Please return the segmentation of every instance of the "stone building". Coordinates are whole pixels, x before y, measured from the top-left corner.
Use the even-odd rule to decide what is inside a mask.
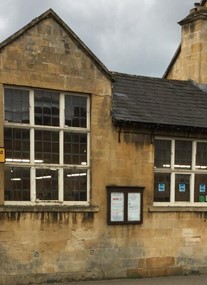
[[[154,78],[110,72],[53,10],[49,10],[0,44],[0,193],[0,284],[35,284],[46,282],[109,278],[143,277],[182,274],[207,273],[207,231],[206,227],[207,215],[207,87],[207,1],[201,1],[181,23],[182,29],[181,44],[162,78]]]

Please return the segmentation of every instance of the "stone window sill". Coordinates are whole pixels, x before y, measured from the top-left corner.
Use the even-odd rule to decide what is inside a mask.
[[[100,207],[91,205],[87,206],[77,206],[49,205],[38,205],[32,206],[8,205],[3,205],[1,206],[0,207],[0,212],[26,212],[30,213],[47,212],[53,212],[62,213],[66,212],[85,213],[94,213],[99,212],[99,208]]]
[[[159,213],[170,212],[203,212],[207,212],[207,207],[199,207],[187,206],[183,207],[173,206],[152,206],[148,208],[148,211],[152,213],[155,212]]]

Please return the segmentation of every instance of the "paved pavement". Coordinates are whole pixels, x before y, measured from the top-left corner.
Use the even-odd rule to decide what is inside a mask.
[[[86,281],[72,282],[54,283],[51,284],[55,285],[207,285],[207,275],[195,275],[191,276],[186,276],[166,277],[156,277],[150,278],[130,279],[121,279],[111,280],[91,281]],[[40,285],[49,285],[45,283],[43,284]]]

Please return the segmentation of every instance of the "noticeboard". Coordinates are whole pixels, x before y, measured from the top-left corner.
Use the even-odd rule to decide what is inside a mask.
[[[107,186],[107,201],[108,199],[107,207],[108,205],[107,214],[107,223],[112,225],[119,224],[141,224],[143,220],[143,193],[144,187],[111,186]]]

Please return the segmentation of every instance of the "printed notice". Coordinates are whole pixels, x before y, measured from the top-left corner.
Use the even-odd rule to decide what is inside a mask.
[[[199,187],[199,192],[203,193],[204,192],[206,191],[206,185],[204,184],[200,184]]]
[[[111,195],[111,221],[116,222],[120,222],[124,221],[124,193],[112,192]]]
[[[185,192],[186,190],[186,185],[184,184],[179,184],[179,192]]]
[[[158,186],[158,191],[160,192],[164,192],[165,190],[165,184],[163,183],[159,183]]]
[[[140,197],[140,193],[128,193],[128,221],[140,221],[140,210],[141,204],[140,206],[141,201]]]

